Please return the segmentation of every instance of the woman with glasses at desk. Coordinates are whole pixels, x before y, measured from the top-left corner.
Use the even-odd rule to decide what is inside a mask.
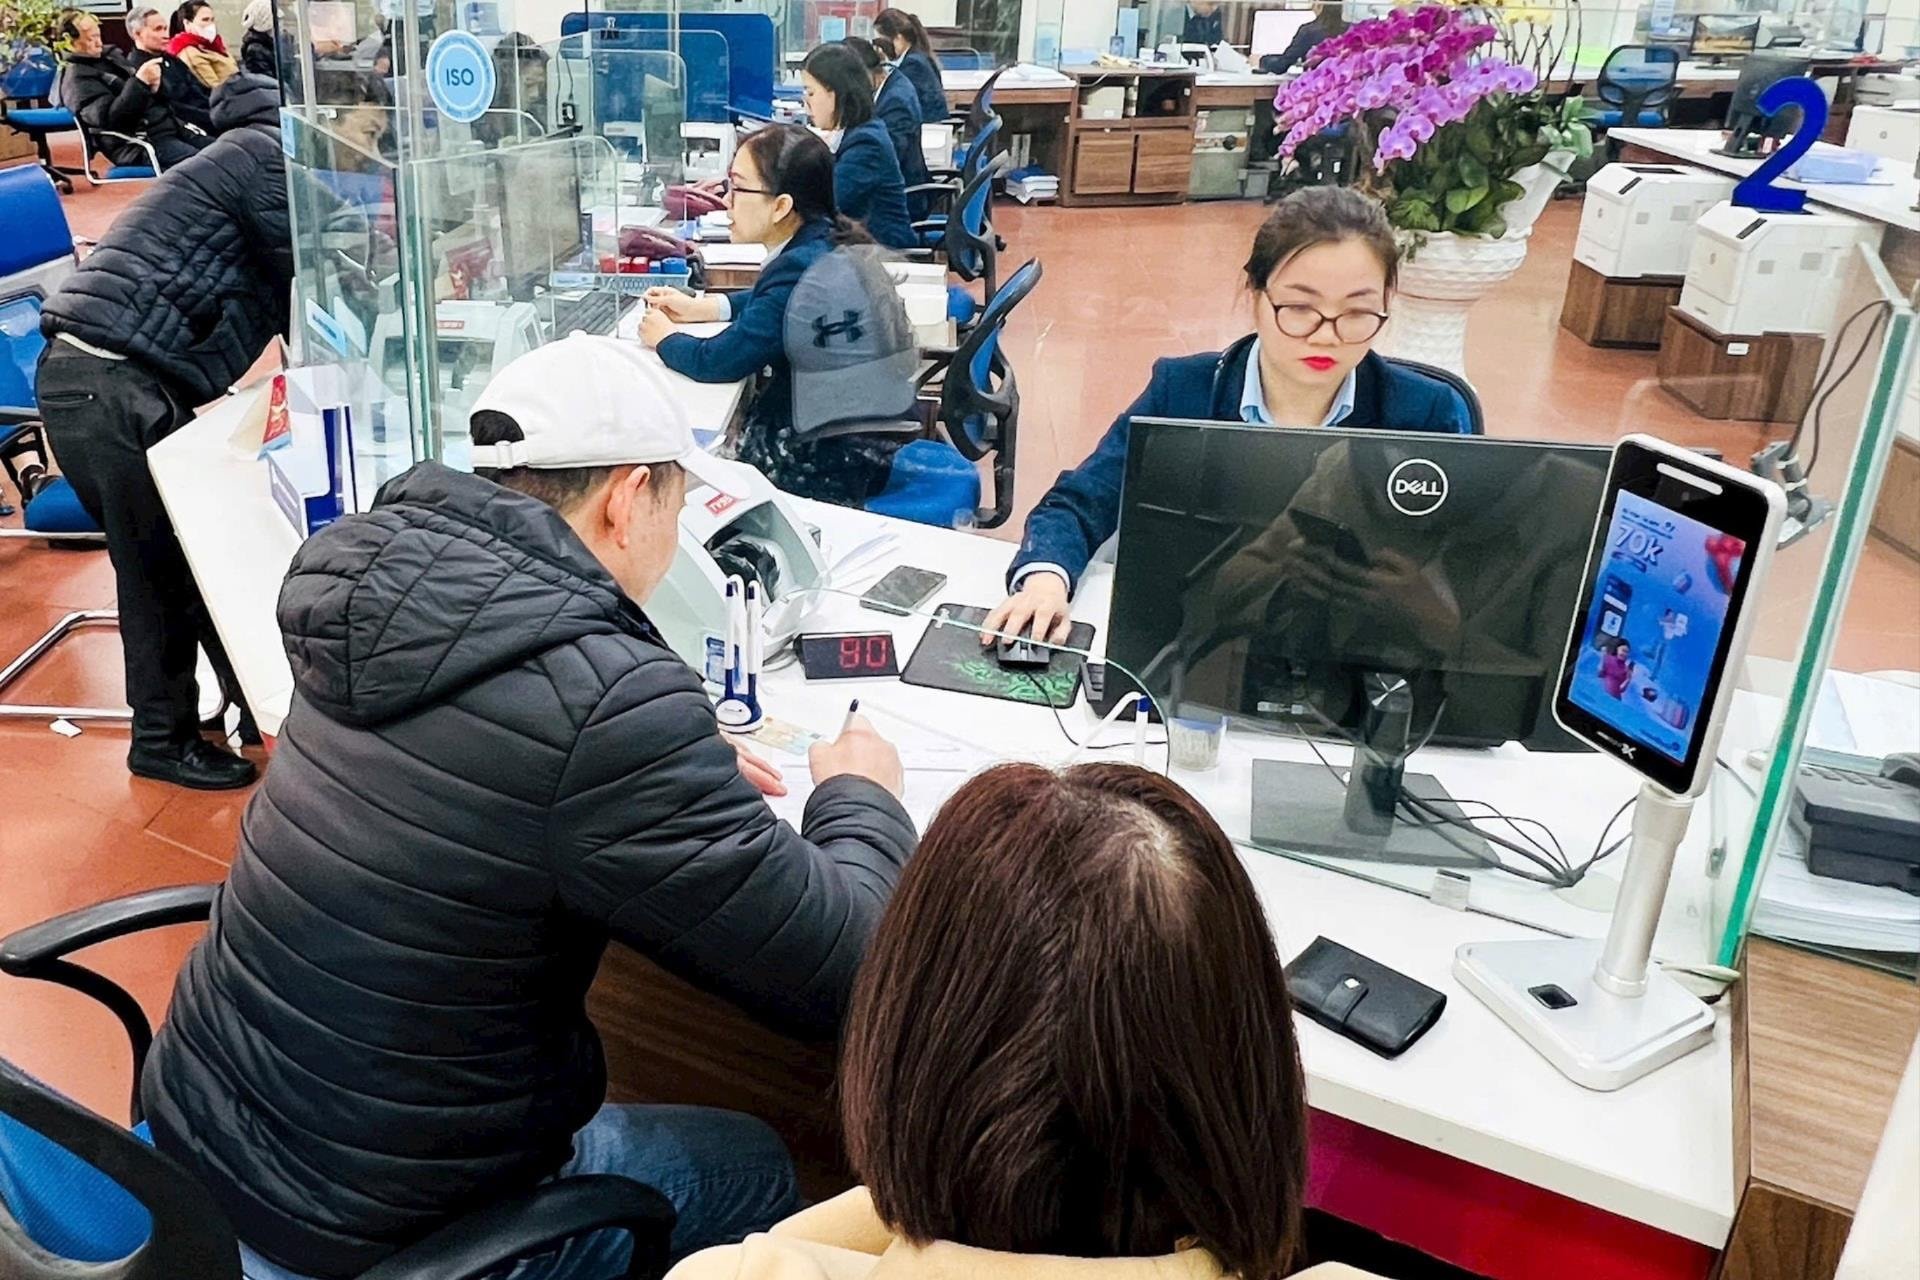
[[[1096,552],[1117,530],[1131,419],[1142,417],[1240,422],[1264,426],[1375,428],[1466,434],[1472,432],[1469,406],[1454,388],[1434,377],[1389,362],[1371,350],[1390,312],[1399,250],[1380,204],[1348,188],[1309,187],[1282,199],[1257,233],[1245,268],[1255,330],[1223,351],[1156,360],[1147,390],[1113,423],[1095,450],[1078,468],[1062,474],[1029,516],[1009,577],[1010,596],[987,618],[986,628],[1064,642],[1068,636],[1071,593]]]
[[[770,371],[747,416],[738,454],[788,493],[856,507],[885,487],[899,440],[858,434],[840,435],[814,443],[801,442],[795,428],[793,375],[785,342],[787,313],[797,287],[810,269],[840,246],[871,243],[861,229],[836,213],[833,158],[823,140],[800,126],[767,126],[746,137],[736,151],[729,177],[728,204],[733,242],[765,244],[769,255],[751,290],[733,297],[712,292],[696,297],[668,288],[649,289],[638,336],[671,369],[699,382],[732,382]],[[730,322],[724,331],[707,339],[680,332],[682,323]]]

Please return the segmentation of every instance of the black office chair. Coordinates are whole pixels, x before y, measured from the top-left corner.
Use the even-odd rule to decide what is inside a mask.
[[[1587,123],[1603,130],[1619,127],[1667,127],[1670,107],[1681,96],[1677,78],[1680,56],[1675,48],[1665,45],[1623,45],[1611,51],[1592,85],[1598,106],[1587,114]]]
[[[923,247],[932,247],[939,239],[939,230],[960,202],[960,197],[982,168],[995,157],[997,138],[1004,125],[1002,118],[995,115],[990,117],[965,154],[960,167],[931,170],[931,181],[907,189],[908,196],[923,195],[927,198],[927,215],[914,224],[922,239]]]
[[[970,179],[950,215],[916,222],[913,227],[931,242],[925,248],[908,251],[909,258],[933,262],[935,251],[943,256],[950,270],[963,281],[985,280],[984,302],[991,300],[997,289],[997,253],[1003,245],[991,222],[992,184],[1003,176],[1011,160],[1003,154],[982,167]]]
[[[922,352],[931,362],[919,381],[924,389],[938,381],[936,422],[947,443],[970,465],[992,456],[993,506],[974,508],[971,521],[978,528],[995,528],[1008,521],[1013,505],[1019,397],[1015,374],[1002,349],[1001,334],[1010,315],[1038,284],[1044,271],[1038,260],[1031,260],[1018,268],[985,306],[976,325],[954,350]],[[867,510],[896,515],[887,501],[895,492],[891,483],[888,491],[868,503]],[[915,443],[901,453],[921,448]],[[903,471],[896,459],[896,475]],[[937,449],[938,442],[924,442]]]
[[[0,1185],[61,1177],[72,1187],[77,1159],[83,1179],[103,1177],[119,1184],[152,1219],[146,1244],[118,1261],[87,1263],[56,1257],[30,1239],[9,1205],[0,1202],[0,1274],[12,1280],[236,1280],[241,1276],[238,1247],[231,1227],[206,1192],[182,1167],[137,1135],[58,1095],[0,1059],[0,1141],[0,1154],[26,1152],[25,1169],[11,1162]],[[676,1210],[659,1192],[627,1178],[609,1175],[584,1175],[551,1181],[456,1220],[366,1271],[359,1280],[478,1280],[518,1258],[536,1254],[574,1236],[604,1229],[627,1229],[635,1242],[627,1280],[655,1280],[666,1271]],[[0,973],[52,982],[97,999],[119,1018],[132,1044],[134,1091],[130,1110],[135,1126],[142,1120],[138,1080],[153,1034],[141,1006],[123,987],[67,957],[97,943],[155,928],[207,920],[218,885],[190,885],[151,890],[72,911],[0,939]],[[77,1196],[67,1202],[77,1212],[109,1212],[106,1195]],[[22,1131],[45,1139],[59,1151],[19,1141]]]
[[[1477,436],[1485,435],[1485,422],[1482,406],[1475,390],[1464,377],[1450,370],[1417,361],[1393,357],[1383,357],[1391,365],[1417,373],[1446,384],[1461,396],[1468,409],[1469,434]]]

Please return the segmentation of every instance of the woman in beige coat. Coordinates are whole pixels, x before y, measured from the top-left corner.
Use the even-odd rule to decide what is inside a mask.
[[[856,984],[841,1057],[842,1122],[851,1163],[865,1185],[743,1242],[686,1258],[668,1280],[1281,1280],[1298,1258],[1306,1156],[1303,1080],[1283,971],[1259,901],[1224,832],[1174,783],[1133,766],[1087,765],[1063,773],[1012,764],[983,773],[959,790],[930,827],[877,930]],[[1323,1280],[1360,1273],[1324,1266],[1302,1274]]]

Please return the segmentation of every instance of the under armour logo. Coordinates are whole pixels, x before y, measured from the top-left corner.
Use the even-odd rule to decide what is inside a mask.
[[[861,314],[858,310],[843,310],[843,320],[837,323],[830,322],[823,316],[814,318],[812,324],[814,331],[814,345],[818,348],[827,348],[830,338],[844,334],[849,345],[857,343],[862,339]]]
[[[1623,742],[1620,746],[1621,753],[1625,759],[1630,761],[1635,759],[1637,747],[1633,744]]]

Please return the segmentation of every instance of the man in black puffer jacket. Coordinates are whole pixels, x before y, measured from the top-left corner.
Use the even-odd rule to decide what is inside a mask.
[[[61,78],[61,101],[88,131],[93,144],[116,166],[148,166],[152,162],[146,151],[133,143],[105,136],[106,132],[142,137],[151,145],[163,173],[207,147],[211,139],[202,128],[187,126],[175,113],[166,88],[164,63],[145,71],[145,55],[138,66],[119,50],[104,47],[97,19],[88,13],[68,12],[61,27],[71,46]]]
[[[124,212],[43,309],[42,330],[48,340],[38,371],[37,398],[52,447],[83,506],[104,531],[116,578],[132,729],[129,766],[134,774],[206,790],[244,786],[255,777],[253,764],[199,737],[196,647],[204,643],[231,696],[237,690],[147,466],[146,450],[190,420],[194,408],[217,399],[252,365],[274,335],[285,333],[293,263],[286,184],[278,126],[279,92],[273,81],[241,74],[230,78],[213,95],[212,118],[220,134],[209,148],[169,170]]]
[[[730,467],[697,453],[664,374],[635,343],[576,335],[523,356],[485,388],[473,414],[474,461],[491,479],[424,463],[384,486],[372,510],[326,527],[299,550],[278,602],[296,693],[206,936],[185,964],[141,1083],[155,1142],[207,1185],[248,1248],[247,1276],[351,1278],[444,1223],[560,1173],[615,1172],[652,1184],[676,1204],[675,1255],[758,1231],[799,1206],[792,1167],[778,1139],[758,1120],[697,1108],[604,1105],[605,1062],[583,1001],[607,941],[618,940],[777,1028],[819,1039],[836,1034],[866,942],[915,843],[897,754],[863,722],[815,750],[802,834],[776,819],[756,789],[783,790],[769,768],[723,740],[699,677],[666,647],[640,607],[673,560],[689,471],[729,485]],[[627,1239],[602,1232],[512,1273],[517,1280],[624,1275]]]

